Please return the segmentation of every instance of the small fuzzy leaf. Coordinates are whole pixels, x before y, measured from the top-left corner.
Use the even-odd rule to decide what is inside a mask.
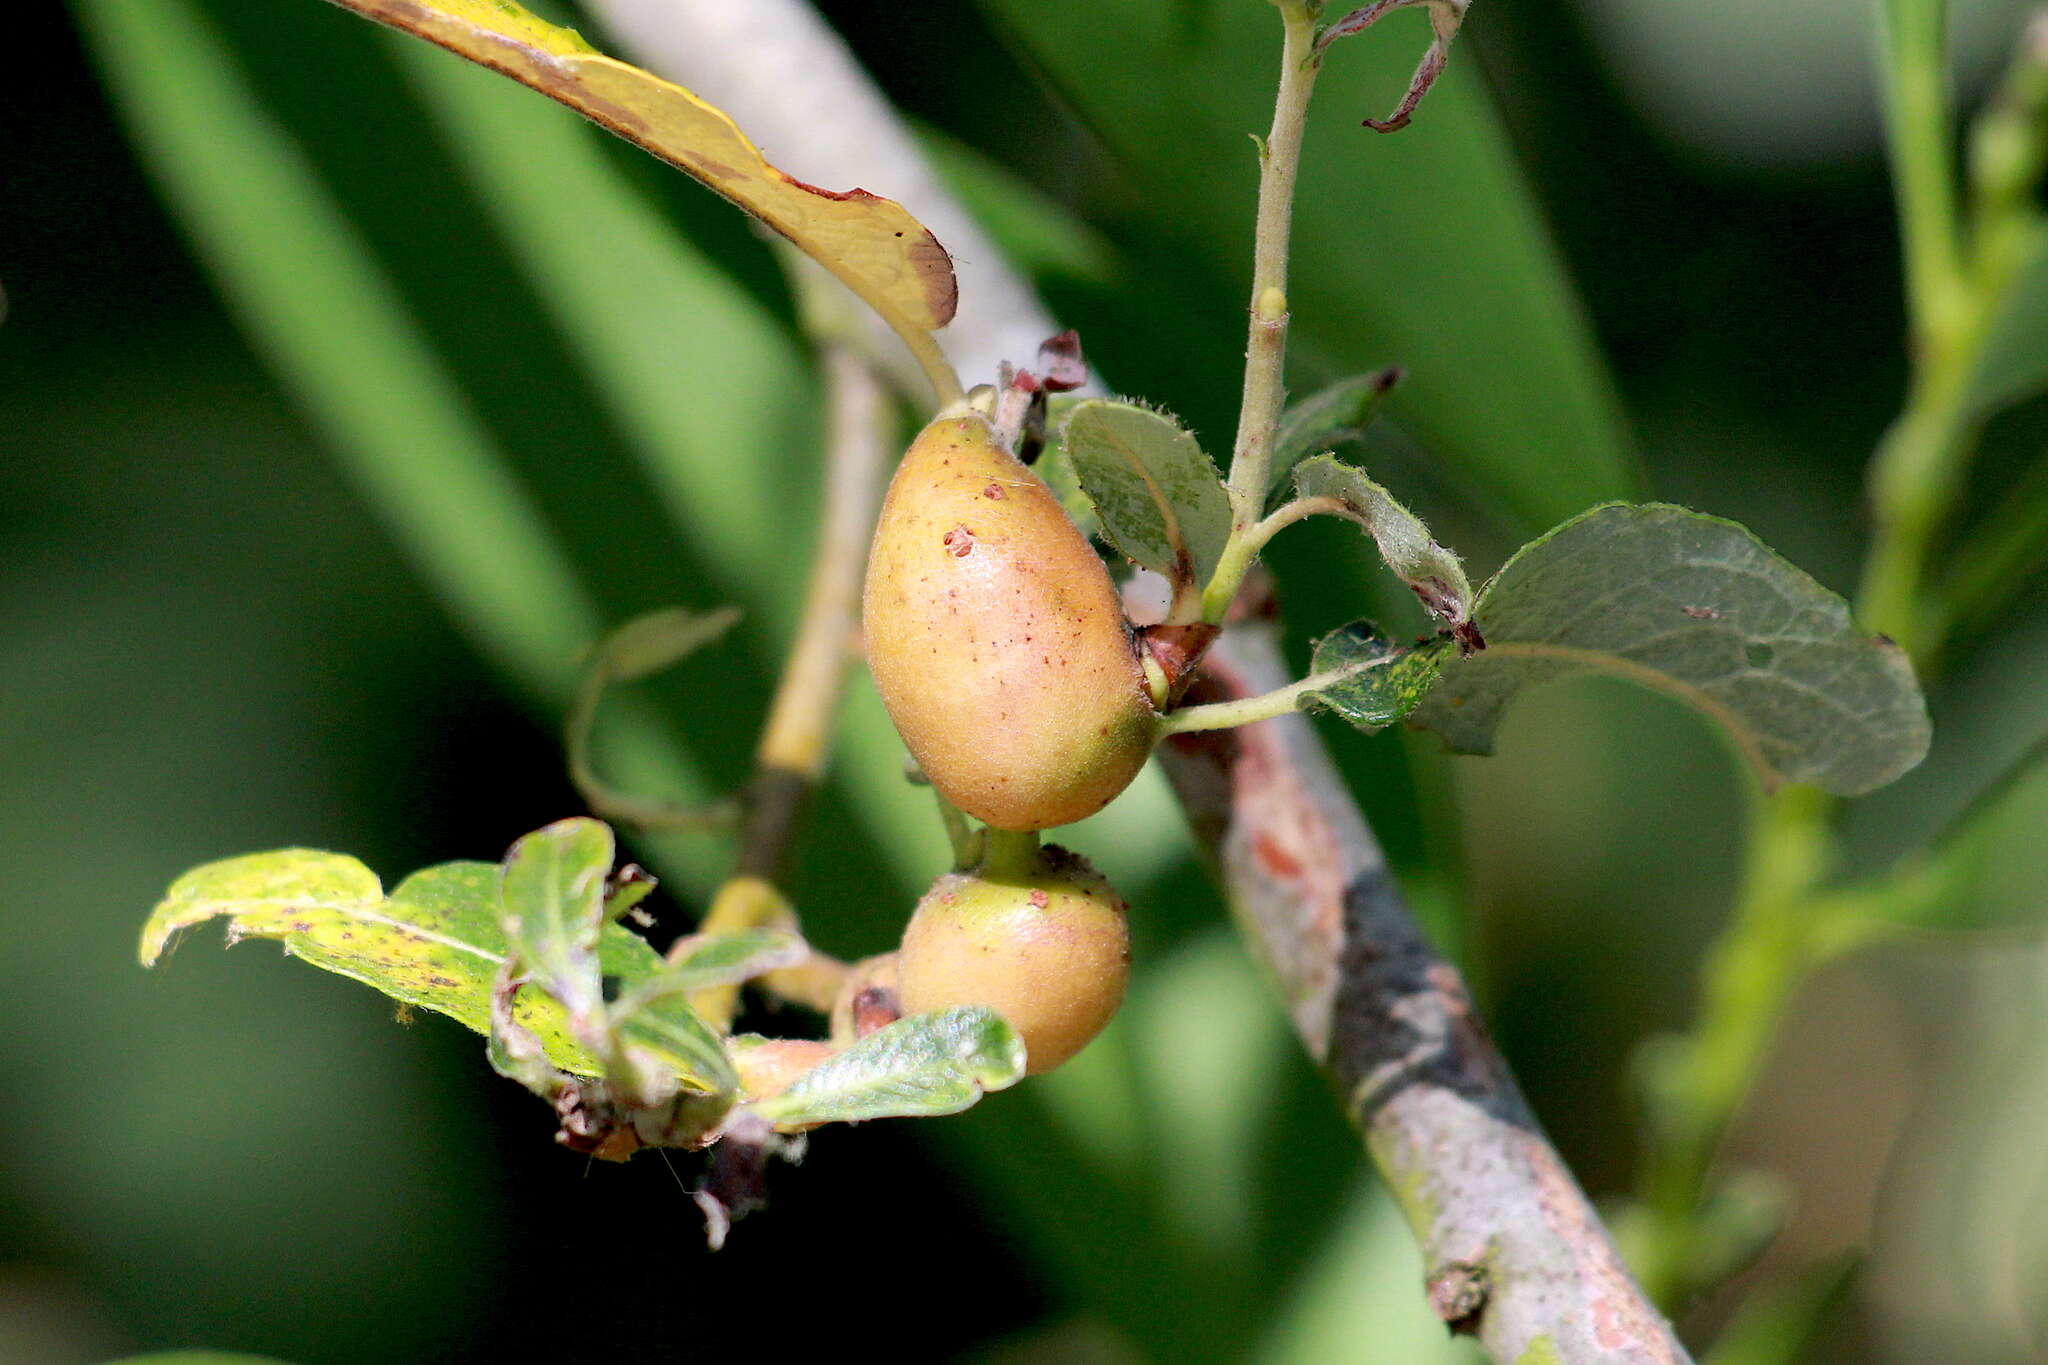
[[[1077,405],[1065,424],[1064,454],[1096,510],[1106,537],[1126,557],[1179,583],[1206,584],[1218,561],[1231,526],[1230,501],[1213,465],[1191,434],[1169,416],[1133,403],[1091,398]]]
[[[1886,784],[1921,761],[1929,741],[1929,720],[1910,662],[1894,643],[1857,632],[1845,603],[1735,523],[1663,504],[1614,504],[1591,510],[1519,550],[1482,591],[1473,614],[1489,641],[1485,651],[1447,664],[1441,681],[1409,721],[1438,732],[1456,752],[1490,753],[1502,714],[1513,699],[1531,687],[1588,672],[1617,676],[1665,692],[1719,723],[1766,785],[1808,781],[1841,795],[1856,795]]]
[[[1373,538],[1385,563],[1414,591],[1426,609],[1454,629],[1464,627],[1471,617],[1473,593],[1457,556],[1433,540],[1426,525],[1357,468],[1326,454],[1303,460],[1294,470],[1296,488],[1305,499],[1330,499]]]
[[[291,849],[227,859],[194,869],[175,881],[144,927],[140,950],[144,966],[156,963],[175,932],[208,919],[226,918],[231,942],[253,937],[278,939],[287,952],[325,970],[362,982],[401,1002],[441,1013],[486,1036],[490,1035],[492,986],[508,959],[508,946],[500,920],[500,866],[483,862],[452,862],[415,872],[385,898],[378,879],[357,860],[333,853]],[[627,1031],[673,1073],[680,1088],[702,1093],[728,1092],[736,1083],[719,1041],[701,1022],[664,1013],[659,1019],[635,1020]],[[537,1041],[549,1063],[564,1072],[589,1078],[603,1074],[601,1062],[572,1037],[561,1004],[531,984],[515,997],[513,1020]],[[598,938],[598,969],[627,990],[664,970],[663,960],[646,941],[618,924],[606,924]]]
[[[862,190],[831,191],[804,183],[773,167],[728,116],[681,87],[596,51],[574,31],[548,24],[508,0],[333,0],[348,9],[451,50],[545,94],[684,171],[795,243],[899,328],[929,333],[951,321],[958,297],[951,260],[938,241],[900,205]]]
[[[1103,537],[1102,525],[1093,503],[1082,488],[1063,441],[1049,443],[1032,467],[1034,473],[1045,482],[1069,517],[1084,536],[1092,541]]]
[[[1021,1038],[998,1014],[981,1007],[961,1007],[904,1018],[875,1032],[805,1074],[780,1093],[758,1103],[755,1111],[782,1129],[824,1122],[854,1122],[878,1118],[938,1116],[959,1112],[973,1105],[983,1093],[1009,1087],[1024,1075],[1025,1051]]]
[[[805,959],[810,949],[799,934],[780,929],[752,929],[728,933],[696,935],[677,942],[661,972],[637,984],[631,992],[619,995],[613,1009],[614,1018],[623,1018],[648,1003],[669,995],[684,995],[715,987],[742,984],[772,971],[795,966]]]
[[[596,949],[605,917],[605,894],[616,847],[610,828],[597,820],[579,817],[558,822],[520,838],[506,855],[501,872],[502,923],[508,943],[519,960],[519,970],[567,1007],[573,1023],[594,1030],[604,1000]]]
[[[1302,693],[1298,704],[1304,709],[1323,709],[1335,714],[1362,730],[1376,730],[1403,718],[1417,707],[1440,676],[1454,648],[1449,638],[1439,637],[1414,646],[1400,646],[1383,636],[1372,622],[1357,621],[1340,628],[1316,643],[1311,666],[1311,678],[1330,674],[1330,680]]]
[[[1375,417],[1381,402],[1403,375],[1398,366],[1389,368],[1339,381],[1289,406],[1281,419],[1274,442],[1268,476],[1268,496],[1286,486],[1299,462],[1360,437]]]

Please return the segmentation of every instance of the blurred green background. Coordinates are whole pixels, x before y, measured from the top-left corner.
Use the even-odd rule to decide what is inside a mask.
[[[641,609],[740,601],[750,616],[728,644],[647,689],[645,723],[616,740],[620,769],[712,790],[738,782],[800,585],[815,466],[812,380],[769,254],[724,204],[544,102],[312,0],[80,0],[15,16],[18,82],[0,102],[0,755],[0,1032],[11,1077],[0,1106],[0,1363],[57,1365],[197,1343],[325,1363],[704,1357],[747,1346],[793,1358],[870,1343],[911,1360],[1468,1360],[1427,1316],[1414,1249],[1233,938],[1156,779],[1072,835],[1136,905],[1141,969],[1126,1015],[1080,1062],[952,1120],[825,1132],[720,1255],[703,1250],[687,1159],[593,1166],[552,1146],[543,1109],[487,1071],[478,1039],[252,945],[223,955],[204,931],[153,974],[134,966],[134,934],[166,882],[197,861],[290,843],[352,851],[383,873],[498,852],[517,834],[573,811],[552,709],[580,643]],[[1479,568],[1591,501],[1646,492],[1741,520],[1827,584],[1851,589],[1862,544],[1860,469],[1905,380],[1897,254],[1863,0],[1483,0],[1442,89],[1397,139],[1356,128],[1394,103],[1424,27],[1401,18],[1335,54],[1308,146],[1296,288],[1296,387],[1395,362],[1412,370],[1372,459]],[[1254,0],[835,4],[823,6],[896,100],[949,148],[946,162],[1113,384],[1170,406],[1222,450],[1237,395],[1251,194],[1275,24]],[[1749,792],[1727,750],[1686,712],[1592,683],[1539,695],[1511,720],[1497,758],[1447,760],[1415,736],[1327,734],[1433,930],[1464,962],[1539,1114],[1596,1197],[1625,1192],[1637,1157],[1627,1064],[1638,1042],[1692,1018],[1696,967],[1732,896]],[[1815,1361],[2048,1360],[2048,962],[2029,936],[1894,944],[1834,963],[1807,986],[1726,1153],[1794,1191],[1788,1230],[1762,1264],[1681,1320],[1703,1342],[1743,1291],[1844,1251],[1868,1258]],[[1870,866],[1936,825],[2048,726],[2048,602],[2036,580],[1951,651],[1929,763],[1851,817],[1852,849]],[[796,886],[812,937],[849,955],[887,947],[941,846],[871,694],[859,690]],[[1296,644],[1363,610],[1420,628],[1345,528],[1312,527],[1275,550]],[[2048,404],[2035,399],[1993,423],[1972,504],[1991,511],[2048,443]],[[1957,8],[1958,84],[1973,103],[2011,45],[2026,5],[1984,0]],[[700,847],[646,850],[666,875],[665,928],[685,926],[722,864]],[[225,176],[197,233],[159,194],[211,164]],[[2040,838],[2006,849],[2021,898],[2048,895]],[[216,50],[248,103],[219,105],[189,71]],[[262,151],[334,216],[294,214]],[[689,763],[657,765],[645,738],[666,731]]]

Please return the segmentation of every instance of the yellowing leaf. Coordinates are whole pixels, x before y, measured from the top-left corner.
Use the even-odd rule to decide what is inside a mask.
[[[958,299],[951,258],[933,235],[897,203],[862,190],[832,191],[799,181],[773,166],[726,114],[679,86],[595,50],[576,31],[551,25],[507,0],[332,0],[346,9],[429,41],[510,77],[570,107],[594,122],[676,166],[782,234],[831,271],[881,314],[925,358],[929,332],[950,322]]]

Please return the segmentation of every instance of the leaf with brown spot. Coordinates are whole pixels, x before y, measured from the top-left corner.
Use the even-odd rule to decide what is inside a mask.
[[[944,327],[956,310],[957,286],[950,257],[934,236],[899,204],[858,188],[838,192],[807,184],[775,168],[726,114],[679,86],[596,50],[573,30],[549,24],[508,0],[331,0],[372,20],[420,37],[527,85],[679,168],[780,233],[846,283],[906,338]]]
[[[377,876],[356,859],[318,850],[288,849],[227,859],[192,869],[174,882],[145,925],[140,946],[142,964],[153,966],[179,931],[211,919],[226,918],[231,943],[254,937],[280,940],[290,955],[373,987],[396,1000],[447,1015],[483,1035],[490,1031],[490,990],[510,951],[501,923],[500,866],[481,862],[452,862],[407,876],[387,897]],[[718,1040],[677,999],[622,1024],[631,1041],[659,1060],[685,1090],[704,1093],[728,1092],[736,1082]],[[600,1061],[571,1036],[562,1004],[530,985],[515,998],[514,1017],[537,1039],[549,1062],[566,1073],[589,1077],[604,1074]],[[620,925],[607,922],[597,937],[597,969],[627,989],[662,974],[666,964],[648,943]]]

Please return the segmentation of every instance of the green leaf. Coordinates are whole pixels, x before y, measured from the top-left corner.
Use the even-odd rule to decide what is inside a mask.
[[[1625,678],[1678,698],[1720,725],[1766,785],[1806,781],[1846,796],[1879,788],[1920,762],[1929,743],[1929,717],[1909,660],[1894,644],[1856,631],[1845,603],[1734,523],[1667,504],[1597,507],[1521,549],[1481,592],[1473,615],[1489,641],[1485,651],[1447,665],[1441,683],[1411,716],[1411,722],[1439,732],[1456,752],[1490,753],[1503,710],[1523,690],[1590,671]]]
[[[1341,627],[1316,643],[1311,664],[1311,680],[1330,674],[1330,679],[1302,692],[1297,703],[1304,709],[1325,709],[1363,730],[1376,730],[1408,715],[1419,705],[1441,674],[1455,646],[1444,636],[1410,647],[1399,646],[1382,635],[1373,623],[1361,620]]]
[[[447,1015],[482,1035],[491,1032],[491,987],[510,953],[500,920],[500,866],[481,862],[452,862],[413,873],[386,898],[376,877],[357,860],[333,853],[290,849],[226,859],[191,870],[175,882],[144,927],[140,948],[143,965],[154,965],[176,932],[211,918],[226,917],[231,944],[252,936],[281,940],[287,952],[324,969],[364,983],[399,1001]],[[674,1072],[683,1088],[708,1093],[729,1091],[736,1082],[717,1038],[701,1022],[667,1016],[633,1023],[629,1032]],[[602,1063],[571,1036],[562,1006],[549,994],[529,985],[515,998],[514,1019],[536,1038],[550,1063],[566,1073],[590,1077],[603,1075]],[[617,924],[607,924],[598,938],[598,969],[628,988],[663,971],[662,958],[642,939]]]
[[[501,923],[520,970],[567,1008],[572,1026],[584,1035],[596,1031],[604,999],[596,949],[605,918],[605,894],[616,847],[610,827],[588,817],[576,817],[550,825],[516,840],[501,866]]]
[[[739,609],[730,606],[701,614],[678,606],[650,612],[631,620],[607,636],[594,650],[590,670],[612,684],[639,681],[674,666],[691,654],[721,638],[739,619]]]
[[[2027,261],[1997,312],[1971,378],[1969,407],[1985,416],[2048,388],[2048,222],[2034,223],[2025,250]]]
[[[961,1007],[908,1017],[875,1032],[799,1078],[784,1091],[757,1104],[759,1114],[784,1129],[824,1122],[854,1122],[878,1118],[939,1116],[959,1112],[973,1105],[983,1093],[1008,1088],[1024,1075],[1025,1051],[1021,1038],[998,1014],[981,1007]]]
[[[1269,471],[1269,496],[1283,488],[1301,461],[1358,438],[1374,418],[1384,398],[1403,375],[1396,366],[1342,380],[1288,406],[1276,433]]]
[[[671,950],[665,966],[658,974],[638,983],[631,991],[619,995],[613,1008],[614,1019],[623,1019],[656,1000],[722,986],[742,984],[767,973],[799,964],[808,956],[809,947],[798,933],[774,929],[751,929],[729,933],[696,935],[679,941]]]
[[[1385,563],[1414,591],[1426,609],[1455,629],[1465,626],[1471,615],[1472,591],[1458,557],[1435,541],[1425,524],[1355,466],[1345,464],[1333,455],[1319,455],[1301,462],[1295,471],[1295,484],[1303,499],[1331,499],[1373,538]]]
[[[2048,827],[2048,738],[2033,745],[2013,767],[1971,804],[1929,851],[1888,874],[1828,899],[1832,947],[1853,947],[1888,931],[1975,933],[2037,929],[2048,922],[2048,888],[2040,846],[2040,832]]]
[[[1384,113],[1388,94],[1408,84],[1420,20],[1390,23],[1329,53],[1319,78],[1294,213],[1289,295],[1297,364],[1320,362],[1339,375],[1387,358],[1410,372],[1391,405],[1438,457],[1500,499],[1523,534],[1533,534],[1600,500],[1631,497],[1640,489],[1612,384],[1470,49],[1456,53],[1409,129],[1387,138],[1359,128],[1361,116]],[[1105,225],[1132,261],[1148,260],[1167,241],[1209,270],[1207,291],[1167,294],[1150,278],[1133,300],[1151,316],[1245,306],[1242,282],[1251,260],[1256,153],[1247,136],[1270,127],[1281,34],[1272,6],[1240,0],[1212,4],[1197,29],[1156,0],[1105,0],[1054,6],[1031,0],[983,0],[983,6],[1118,159],[1135,210]]]
[[[688,808],[616,788],[596,772],[592,751],[597,712],[611,685],[636,681],[669,668],[721,637],[739,620],[739,609],[730,606],[702,614],[676,607],[650,612],[617,628],[592,648],[590,660],[564,722],[565,744],[571,779],[592,810],[608,818],[648,829],[701,829],[730,825],[734,813],[727,803]]]
[[[1206,584],[1218,561],[1232,524],[1228,497],[1214,466],[1193,437],[1169,416],[1134,403],[1093,399],[1078,404],[1065,424],[1064,451],[1080,483],[1094,505],[1108,540],[1126,557],[1179,583]]]
[[[1828,1320],[1845,1306],[1865,1253],[1849,1251],[1806,1267],[1753,1291],[1702,1358],[1702,1365],[1796,1365],[1811,1358],[1811,1352]]]
[[[1046,483],[1077,528],[1091,541],[1103,537],[1102,525],[1093,503],[1082,488],[1062,440],[1050,441],[1031,469]]]

